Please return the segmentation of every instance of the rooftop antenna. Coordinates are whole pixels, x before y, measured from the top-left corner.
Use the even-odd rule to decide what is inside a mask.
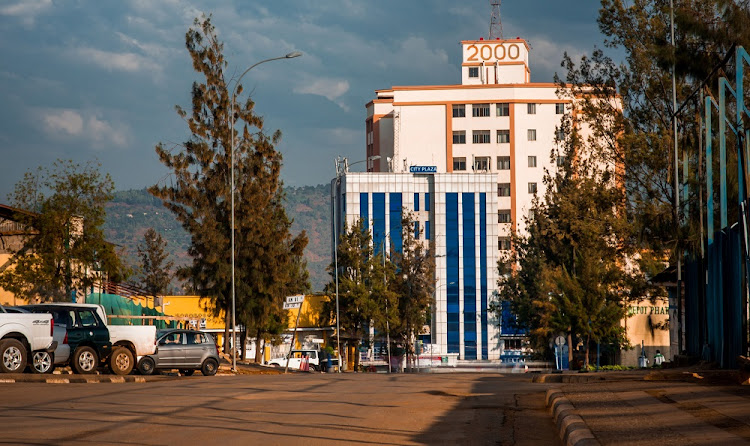
[[[502,24],[501,22],[500,11],[501,0],[490,0],[490,4],[492,8],[490,25],[489,32],[489,40],[503,39]]]

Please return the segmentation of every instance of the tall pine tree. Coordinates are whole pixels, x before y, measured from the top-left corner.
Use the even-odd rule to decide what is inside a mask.
[[[177,106],[177,112],[187,123],[192,136],[180,147],[169,148],[160,143],[156,148],[160,161],[172,171],[171,183],[152,186],[149,190],[172,211],[192,238],[188,253],[193,259],[192,264],[180,271],[182,277],[190,280],[197,292],[206,299],[208,308],[217,316],[223,313],[226,325],[225,350],[229,348],[232,306],[231,223],[231,191],[232,127],[235,132],[234,150],[235,166],[235,297],[238,320],[261,337],[279,311],[284,293],[304,291],[307,287],[304,262],[299,261],[307,241],[304,232],[294,238],[288,233],[291,224],[282,207],[284,197],[279,176],[282,164],[281,154],[273,147],[282,137],[278,130],[270,136],[263,131],[263,119],[254,112],[254,102],[250,99],[234,106],[234,115],[230,114],[233,98],[229,85],[237,79],[226,79],[227,63],[223,55],[223,43],[219,41],[210,17],[201,16],[186,34],[186,45],[195,69],[205,80],[193,84],[191,110],[185,110]],[[242,93],[242,85],[236,85],[237,96]]]

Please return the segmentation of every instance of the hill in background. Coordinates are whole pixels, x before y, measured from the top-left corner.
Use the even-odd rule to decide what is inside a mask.
[[[107,240],[119,246],[124,261],[131,267],[138,265],[137,246],[143,243],[145,231],[152,226],[167,242],[166,250],[177,267],[191,262],[187,252],[190,242],[190,237],[177,221],[173,213],[162,206],[161,201],[149,194],[146,189],[115,192],[113,200],[107,205],[107,219],[104,227]],[[286,196],[285,206],[287,214],[293,221],[291,234],[295,235],[304,230],[308,233],[309,242],[305,251],[312,291],[322,291],[329,278],[326,269],[330,262],[331,233],[330,228],[330,185],[317,185],[319,186],[291,187],[285,188]]]

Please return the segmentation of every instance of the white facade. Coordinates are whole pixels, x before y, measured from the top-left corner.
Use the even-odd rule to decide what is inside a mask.
[[[417,212],[423,228],[429,227],[430,243],[436,254],[436,305],[432,328],[432,353],[458,354],[460,360],[512,360],[520,354],[520,333],[509,328],[497,328],[497,316],[486,312],[497,291],[497,261],[502,251],[510,249],[510,235],[513,230],[522,232],[534,197],[545,193],[544,170],[556,171],[558,159],[551,159],[551,153],[562,136],[557,134],[563,115],[571,112],[569,100],[560,99],[556,93],[558,86],[552,83],[531,83],[528,65],[529,47],[523,39],[462,42],[462,84],[433,86],[398,86],[376,91],[376,98],[366,105],[366,154],[368,173],[344,173],[333,181],[338,230],[360,218],[366,221],[375,241],[392,233],[391,215],[399,209],[387,200],[401,200],[401,208],[414,211],[415,197],[424,200],[426,193],[431,207],[426,211],[423,202]]]
[[[556,93],[557,85],[553,83],[530,83],[528,66],[528,46],[523,39],[498,41],[463,41],[462,85],[394,87],[376,92],[377,98],[367,104],[367,157],[381,157],[368,164],[370,172],[408,172],[410,166],[436,166],[438,172],[490,172],[496,175],[498,185],[509,185],[510,196],[498,196],[498,210],[510,212],[509,223],[499,223],[501,236],[509,236],[511,229],[523,230],[535,189],[541,197],[545,191],[542,181],[545,169],[556,170],[557,160],[550,160],[551,151],[556,145],[556,133],[564,113],[570,112],[569,101],[560,99]]]

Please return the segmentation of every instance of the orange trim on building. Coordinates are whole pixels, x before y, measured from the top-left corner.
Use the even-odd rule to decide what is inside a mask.
[[[380,138],[379,139],[380,129],[380,119],[386,115],[380,114],[373,114],[372,118],[373,124],[372,123],[373,133],[373,152],[371,156],[381,155]],[[381,162],[374,163],[372,171],[377,172],[381,172],[380,167]]]
[[[452,152],[452,107],[453,103],[445,103],[446,117],[446,173],[453,173]]]
[[[567,103],[571,100],[541,100],[509,99],[505,100],[499,99],[490,101],[483,100],[479,101],[429,101],[407,102],[394,102],[393,106],[425,106],[462,104],[483,103],[495,104],[500,103],[516,103],[523,104],[527,103],[546,104]]]
[[[514,107],[509,106],[510,134],[510,138],[509,142],[510,146],[510,191],[511,207],[510,205],[511,213],[511,227],[512,233],[516,233],[517,226],[516,217],[517,213],[517,209],[515,171],[515,135],[516,131],[515,126],[515,112]]]
[[[504,88],[555,88],[559,87],[559,84],[551,82],[545,83],[516,83],[494,84],[487,84],[465,85],[460,84],[448,85],[409,86],[395,86],[390,90],[386,91],[406,91],[429,90],[471,89]]]
[[[467,66],[471,67],[476,66],[482,66],[491,67],[497,65],[522,65],[526,66],[527,65],[524,61],[505,62],[501,62],[496,62],[465,62],[461,65],[465,67]]]

